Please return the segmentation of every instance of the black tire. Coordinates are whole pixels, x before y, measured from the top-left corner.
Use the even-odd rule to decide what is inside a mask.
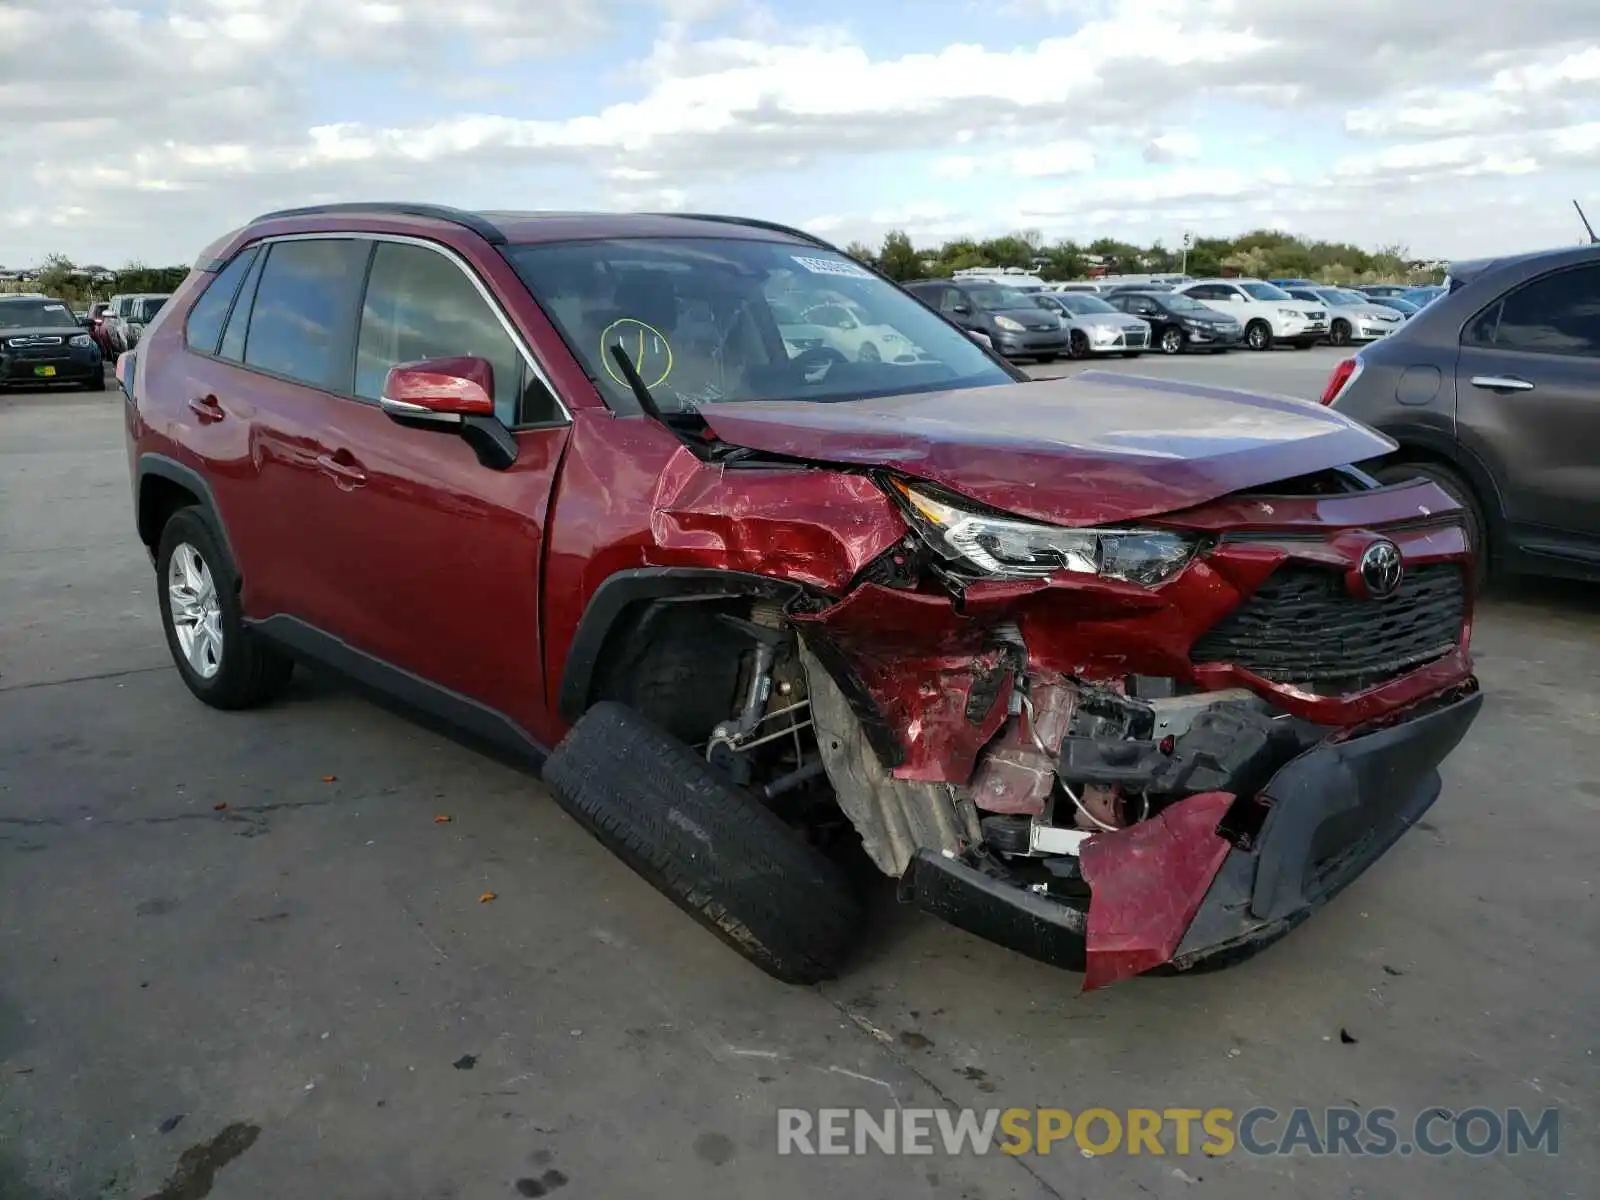
[[[1341,319],[1333,321],[1329,333],[1329,342],[1331,346],[1342,347],[1349,346],[1353,338],[1352,326],[1346,321]]]
[[[868,342],[863,344],[858,352],[858,361],[864,363],[878,363],[882,361],[881,353],[875,343]]]
[[[89,380],[85,381],[83,385],[84,390],[92,392],[104,392],[106,389],[106,383],[103,368],[101,372]]]
[[[1188,346],[1188,337],[1182,330],[1174,326],[1163,331],[1159,340],[1159,347],[1164,354],[1171,355],[1181,354]]]
[[[195,507],[176,510],[161,532],[156,557],[158,605],[169,649],[184,683],[199,700],[217,709],[232,710],[251,708],[267,702],[281,692],[292,674],[294,661],[247,628],[243,623],[238,576],[208,521]],[[216,673],[208,678],[197,672],[183,653],[174,624],[168,574],[174,552],[182,545],[189,545],[201,556],[215,583],[222,647]]]
[[[1484,509],[1470,485],[1459,473],[1445,465],[1431,462],[1401,461],[1383,465],[1370,473],[1381,483],[1388,485],[1408,482],[1419,477],[1426,478],[1448,493],[1463,509],[1465,526],[1474,561],[1474,591],[1481,590],[1491,574],[1491,560]]]
[[[1090,353],[1090,345],[1088,337],[1082,330],[1074,329],[1069,332],[1068,355],[1071,359],[1077,360],[1086,359]]]
[[[635,872],[756,966],[786,983],[807,984],[834,977],[862,919],[861,907],[842,871],[750,795],[728,784],[688,747],[621,704],[601,702],[586,713],[548,759],[542,774],[559,804]]]
[[[1245,343],[1250,350],[1258,352],[1268,351],[1273,348],[1274,337],[1271,325],[1267,321],[1257,320],[1252,322],[1245,328]]]

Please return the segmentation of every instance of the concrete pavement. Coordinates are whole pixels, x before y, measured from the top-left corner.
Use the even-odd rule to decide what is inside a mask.
[[[170,666],[156,618],[152,571],[132,531],[117,394],[0,396],[0,1199],[9,1200],[260,1198],[746,1197],[1342,1197],[1588,1196],[1596,1168],[1596,820],[1600,806],[1600,593],[1579,587],[1519,586],[1483,605],[1476,640],[1488,701],[1430,818],[1344,895],[1279,946],[1238,969],[1194,978],[1144,979],[1079,998],[1077,977],[1034,964],[898,907],[883,887],[858,961],[838,983],[796,991],[767,980],[693,925],[561,814],[536,782],[302,671],[288,700],[260,713],[220,714],[193,701]],[[775,1111],[782,1106],[1253,1107],[1561,1107],[1561,1154],[1510,1159],[1105,1157],[776,1158]],[[1108,367],[1315,395],[1337,354],[1319,351],[1119,363]]]

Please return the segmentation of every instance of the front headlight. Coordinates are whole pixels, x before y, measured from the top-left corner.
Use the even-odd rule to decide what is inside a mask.
[[[1154,586],[1183,569],[1199,547],[1195,538],[1163,530],[1107,528],[1071,529],[971,511],[921,485],[914,486],[898,479],[889,479],[889,488],[902,504],[916,532],[942,557],[975,573],[1007,579],[1037,579],[1064,570]]]
[[[1026,328],[1023,324],[1011,318],[1004,316],[998,316],[994,318],[996,326],[1000,329],[1010,332],[1022,332]]]
[[[93,338],[86,334],[79,334],[70,338],[68,342],[69,346],[76,348],[85,348],[93,345]]]
[[[1106,326],[1095,326],[1092,330],[1092,340],[1097,343],[1105,343],[1115,341],[1118,335],[1116,330]]]

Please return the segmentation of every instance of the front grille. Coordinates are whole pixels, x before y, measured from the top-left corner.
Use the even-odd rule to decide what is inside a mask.
[[[1466,612],[1465,584],[1460,568],[1451,564],[1432,564],[1409,569],[1396,593],[1384,599],[1356,598],[1345,588],[1342,571],[1312,566],[1292,566],[1279,568],[1248,599],[1195,641],[1190,659],[1197,664],[1230,662],[1276,682],[1333,684],[1347,689],[1370,686],[1445,654],[1459,643]]]

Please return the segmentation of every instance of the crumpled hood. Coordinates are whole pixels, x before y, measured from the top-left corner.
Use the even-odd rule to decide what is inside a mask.
[[[701,411],[717,438],[772,454],[843,464],[883,467],[940,484],[994,508],[1051,523],[1077,525],[1131,520],[1187,508],[1232,492],[1382,455],[1396,446],[1390,439],[1336,412],[1307,401],[1090,370],[1065,379],[840,402],[739,402],[708,405]]]

